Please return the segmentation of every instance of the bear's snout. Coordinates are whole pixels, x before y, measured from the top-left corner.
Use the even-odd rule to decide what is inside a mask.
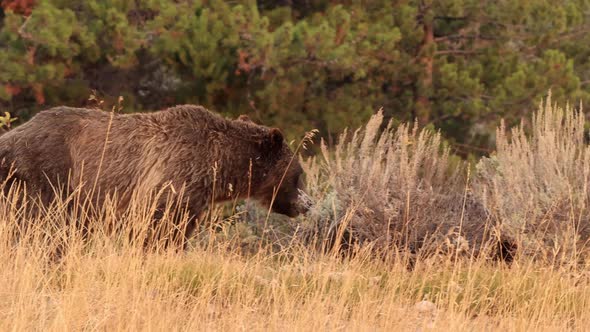
[[[292,218],[299,216],[301,214],[305,214],[309,210],[312,205],[312,200],[310,196],[306,194],[303,190],[299,189],[296,192],[292,191],[287,195],[281,195],[281,193],[277,196],[272,205],[272,211],[276,213],[282,214]]]

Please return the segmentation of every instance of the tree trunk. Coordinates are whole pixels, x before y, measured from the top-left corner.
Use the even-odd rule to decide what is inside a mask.
[[[419,62],[422,66],[422,73],[418,79],[415,97],[415,110],[416,116],[420,124],[425,125],[429,123],[431,114],[431,107],[430,96],[432,91],[433,79],[433,75],[434,49],[433,51],[434,37],[433,24],[427,13],[424,13],[423,21],[423,27],[424,35],[422,43],[419,50]]]

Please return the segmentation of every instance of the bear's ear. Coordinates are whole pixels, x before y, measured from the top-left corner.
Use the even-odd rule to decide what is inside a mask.
[[[277,128],[271,128],[265,143],[266,148],[270,150],[276,150],[280,149],[283,145],[284,137],[281,131]]]
[[[253,122],[248,115],[243,114],[239,116],[237,120],[240,121],[253,123]]]
[[[281,131],[277,128],[271,128],[270,132],[271,140],[274,144],[281,145],[283,144],[284,137]]]

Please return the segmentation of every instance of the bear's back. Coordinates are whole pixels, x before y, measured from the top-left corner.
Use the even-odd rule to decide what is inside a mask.
[[[50,191],[48,182],[63,183],[67,180],[69,170],[73,164],[70,157],[69,142],[80,130],[80,119],[100,118],[98,111],[63,107],[57,107],[39,113],[26,123],[0,136],[0,178],[4,179],[12,172],[16,179],[24,180],[32,190]]]

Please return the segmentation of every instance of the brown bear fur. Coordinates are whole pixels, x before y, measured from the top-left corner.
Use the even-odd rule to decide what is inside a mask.
[[[183,188],[190,217],[197,219],[212,201],[218,202],[238,197],[251,197],[269,205],[276,187],[281,183],[271,210],[289,216],[295,216],[304,210],[299,203],[302,169],[279,130],[254,124],[246,116],[235,120],[225,119],[199,106],[183,105],[152,113],[115,114],[93,109],[58,107],[40,112],[28,122],[0,136],[0,180],[6,181],[11,167],[16,171],[11,179],[26,183],[28,193],[38,194],[44,204],[54,200],[56,184],[67,184],[69,191],[81,185],[88,194],[93,189],[95,201],[100,206],[106,196],[116,192],[123,209],[137,191],[157,191],[163,188]],[[105,147],[108,130],[108,142]]]

